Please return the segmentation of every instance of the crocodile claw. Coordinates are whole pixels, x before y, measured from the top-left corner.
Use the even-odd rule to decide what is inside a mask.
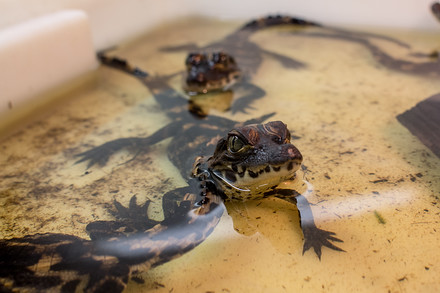
[[[305,228],[303,232],[305,239],[303,249],[303,255],[308,249],[312,248],[321,261],[321,250],[323,246],[327,247],[336,251],[346,252],[332,243],[330,241],[337,242],[343,242],[343,240],[333,236],[335,233],[330,231],[322,230],[314,226],[315,227]]]

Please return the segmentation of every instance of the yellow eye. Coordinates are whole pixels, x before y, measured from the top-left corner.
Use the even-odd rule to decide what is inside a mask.
[[[245,144],[242,139],[241,139],[237,136],[234,135],[229,137],[229,150],[233,153],[239,152],[245,145]]]

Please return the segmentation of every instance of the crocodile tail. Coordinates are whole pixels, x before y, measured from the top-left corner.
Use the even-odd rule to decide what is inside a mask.
[[[119,263],[124,263],[130,266],[137,266],[140,271],[145,271],[174,259],[193,249],[207,238],[212,232],[217,225],[225,208],[221,198],[209,191],[197,208],[189,210],[182,206],[190,201],[184,201],[181,203],[180,210],[187,210],[183,213],[176,213],[171,218],[166,220],[143,233],[135,234],[126,238],[121,238],[98,241],[94,244],[94,254],[109,257],[116,257]]]
[[[320,24],[315,22],[309,21],[299,18],[289,16],[279,15],[271,16],[273,15],[253,20],[245,24],[240,30],[258,30],[270,27],[286,25],[301,26],[299,27],[310,26],[323,26]]]
[[[98,54],[97,55],[97,56],[101,63],[109,67],[111,67],[120,70],[136,77],[142,79],[149,76],[149,74],[145,71],[137,67],[133,66],[125,59],[124,59],[117,57],[111,57],[106,55],[107,50],[96,53]]]
[[[170,113],[178,113],[182,109],[186,109],[188,103],[187,99],[183,97],[171,87],[167,84],[168,80],[179,74],[179,72],[173,74],[156,76],[152,76],[146,71],[133,65],[125,59],[115,56],[107,56],[106,51],[98,52],[97,56],[101,63],[106,66],[126,73],[141,81],[151,92],[154,96],[156,101],[161,105],[161,107]]]
[[[61,292],[123,292],[133,271],[145,271],[178,257],[189,251],[205,240],[212,233],[225,209],[220,197],[208,192],[206,197],[196,209],[186,209],[185,215],[178,215],[144,232],[126,237],[92,241],[65,234],[39,234],[6,240],[0,240],[0,292],[11,292],[15,291],[38,292],[54,291]]]

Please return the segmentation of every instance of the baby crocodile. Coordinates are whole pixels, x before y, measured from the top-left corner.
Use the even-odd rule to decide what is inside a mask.
[[[297,29],[316,26],[320,26],[319,24],[298,18],[278,15],[279,16],[270,16],[249,22],[223,39],[203,47],[199,47],[194,44],[187,44],[179,46],[165,47],[160,50],[168,52],[184,50],[189,53],[186,59],[186,84],[184,88],[191,98],[188,102],[188,96],[184,100],[192,114],[200,118],[207,117],[209,110],[209,106],[202,102],[203,106],[190,96],[202,94],[212,91],[221,91],[227,94],[215,100],[222,104],[227,100],[233,100],[225,108],[233,113],[246,113],[251,107],[252,102],[265,96],[265,91],[252,83],[252,77],[257,71],[263,60],[263,54],[278,60],[283,67],[293,69],[303,68],[305,64],[289,57],[265,50],[250,40],[251,36],[261,30],[272,27],[285,26],[291,26]],[[167,77],[152,77],[146,72],[137,67],[130,65],[125,59],[117,57],[113,58],[104,51],[97,54],[104,65],[119,69],[140,79],[152,92],[157,102],[161,104],[163,110],[168,110],[165,104],[175,110],[177,105],[172,100],[160,98],[156,95],[155,91],[165,88]],[[184,103],[180,102],[179,106]]]
[[[211,54],[193,53],[189,54],[185,62],[187,75],[186,78],[186,82],[185,91],[191,95],[202,94],[206,94],[207,92],[225,90],[234,84],[241,77],[241,72],[234,58],[228,54],[223,52],[216,52]]]
[[[410,50],[410,45],[388,36],[370,33],[351,31],[322,25],[318,23],[288,16],[276,15],[251,21],[222,39],[202,47],[193,44],[165,47],[161,49],[165,51],[177,51],[181,50],[198,53],[190,53],[186,59],[187,73],[187,81],[186,90],[191,94],[208,92],[212,90],[221,90],[227,94],[216,100],[221,104],[233,99],[233,103],[228,107],[222,108],[231,109],[232,113],[241,112],[246,113],[251,106],[252,102],[264,96],[266,91],[251,83],[252,77],[257,71],[263,60],[263,55],[269,56],[279,61],[283,67],[297,69],[307,66],[303,63],[286,56],[271,52],[264,49],[249,39],[252,35],[259,31],[267,28],[285,26],[295,28],[291,34],[309,37],[327,38],[343,40],[360,44],[370,51],[381,65],[392,70],[409,73],[432,76],[438,76],[440,71],[439,60],[423,62],[414,62],[407,60],[394,58],[371,41],[379,40],[391,43]],[[176,106],[175,99],[159,97],[154,93],[166,87],[166,78],[146,77],[146,73],[141,71],[137,68],[129,66],[119,66],[119,68],[141,79],[152,92],[157,101],[166,112],[169,106],[175,112]],[[203,100],[182,98],[178,105],[186,105],[190,112],[201,118],[207,116],[209,109],[209,104],[203,104]],[[110,58],[103,54],[99,54],[103,64],[116,67],[119,60],[124,65],[128,64],[125,60],[118,58]],[[432,6],[433,12],[438,14],[439,5],[437,1]],[[318,30],[304,30],[308,27],[320,28]],[[221,59],[227,61],[222,64]],[[242,93],[238,98],[237,93]],[[411,55],[416,56],[417,52]],[[426,57],[426,53],[421,56]]]
[[[269,16],[248,22],[244,25],[224,38],[202,47],[200,47],[193,43],[176,46],[171,46],[163,47],[161,50],[165,52],[183,51],[190,52],[225,52],[233,56],[243,71],[245,76],[249,78],[257,72],[263,60],[263,54],[272,58],[278,61],[283,67],[295,69],[304,67],[304,63],[283,55],[266,50],[262,48],[257,44],[251,40],[251,36],[260,31],[267,28],[287,26],[297,29],[302,29],[310,27],[320,27],[321,25],[315,22],[309,21],[299,18],[289,16],[277,15],[275,16]]]
[[[440,61],[437,57],[435,61],[429,60],[425,62],[413,62],[409,60],[395,58],[391,55],[372,42],[372,40],[381,40],[398,46],[407,49],[411,49],[410,45],[394,38],[388,36],[366,32],[354,31],[323,25],[316,22],[310,21],[288,16],[279,15],[275,16],[270,16],[249,22],[239,29],[220,40],[199,48],[196,44],[189,44],[165,47],[161,50],[168,52],[183,50],[204,52],[219,51],[223,51],[233,55],[244,72],[245,76],[249,77],[255,74],[262,62],[262,58],[263,54],[271,57],[279,61],[281,65],[287,68],[301,68],[307,66],[303,62],[295,60],[289,57],[274,53],[263,49],[249,39],[256,32],[266,28],[285,26],[293,28],[288,34],[308,37],[327,38],[343,40],[360,44],[370,51],[377,62],[386,68],[397,71],[414,74],[438,77],[440,69]],[[431,9],[435,16],[440,20],[440,2],[436,1],[431,5]],[[427,57],[427,54],[412,53],[411,55],[416,56]],[[319,30],[313,30],[297,29],[311,27],[319,28]]]
[[[209,112],[209,108],[204,100],[193,97],[214,93],[211,97],[219,94],[215,100],[217,105],[219,104],[226,105],[222,108],[229,109],[234,113],[241,112],[245,113],[251,102],[264,96],[265,92],[260,88],[252,84],[240,81],[240,91],[245,94],[238,98],[233,104],[220,93],[228,93],[233,96],[231,89],[242,76],[242,73],[233,57],[223,52],[216,52],[211,54],[193,53],[188,54],[185,62],[186,70],[186,79],[184,87],[185,92],[189,95],[189,99],[183,96],[179,96],[167,83],[168,76],[159,76],[153,77],[144,70],[138,67],[131,65],[127,60],[117,57],[108,56],[105,51],[98,53],[98,57],[103,65],[120,70],[137,78],[152,91],[154,97],[164,110],[174,118],[176,114],[187,110],[197,118],[203,118],[207,116]]]
[[[301,153],[290,141],[290,133],[285,124],[277,120],[264,124],[254,124],[236,127],[224,137],[219,139],[211,156],[206,156],[201,153],[195,160],[187,186],[171,191],[164,195],[163,204],[165,220],[147,229],[133,232],[134,219],[126,218],[124,222],[97,222],[90,224],[88,228],[103,232],[92,241],[65,234],[39,234],[0,241],[0,287],[1,291],[18,290],[40,291],[51,290],[70,292],[81,290],[89,292],[122,292],[131,275],[141,270],[145,271],[179,256],[195,247],[208,237],[217,224],[224,210],[223,200],[245,200],[275,196],[297,205],[300,216],[304,240],[303,252],[313,247],[319,258],[323,246],[339,251],[343,251],[329,241],[342,242],[331,232],[319,229],[314,222],[310,204],[302,195],[293,190],[277,187],[282,182],[293,178],[303,159]],[[205,142],[206,150],[213,150],[212,142]],[[130,208],[137,208],[133,199]]]

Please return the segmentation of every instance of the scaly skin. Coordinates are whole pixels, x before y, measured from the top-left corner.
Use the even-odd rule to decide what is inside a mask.
[[[277,188],[280,183],[292,178],[303,160],[301,153],[290,141],[291,136],[285,124],[279,121],[263,124],[254,124],[236,127],[223,138],[219,140],[211,157],[202,152],[195,160],[194,167],[188,180],[188,186],[176,189],[165,194],[163,198],[164,220],[159,223],[149,219],[146,212],[149,202],[139,207],[134,196],[128,209],[115,202],[121,221],[101,221],[90,223],[87,228],[91,235],[92,241],[65,234],[40,234],[0,241],[0,287],[3,291],[14,290],[27,290],[34,292],[49,290],[68,291],[83,290],[87,292],[122,292],[132,273],[141,270],[145,271],[178,257],[192,249],[205,240],[217,225],[224,210],[223,200],[244,200],[276,196],[297,205],[300,216],[301,226],[305,239],[303,251],[313,248],[320,259],[323,246],[339,251],[344,251],[330,242],[341,242],[333,233],[317,228],[314,222],[310,205],[304,197],[293,190]],[[209,143],[205,146],[212,151]]]

